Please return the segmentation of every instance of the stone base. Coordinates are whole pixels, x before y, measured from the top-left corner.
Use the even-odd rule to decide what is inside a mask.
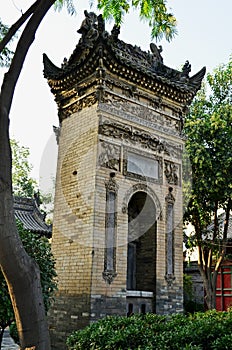
[[[76,296],[72,296],[65,294],[61,294],[55,297],[55,301],[53,305],[49,311],[48,318],[49,327],[51,339],[52,350],[63,350],[67,349],[66,344],[66,340],[69,334],[78,329],[81,329],[87,326],[90,322],[90,299],[89,295]]]
[[[139,291],[127,291],[127,299],[126,297],[127,305],[127,315],[129,316],[132,314],[137,314],[142,313],[142,314],[154,312],[154,305],[153,292]]]
[[[174,284],[171,286],[163,285],[158,288],[159,290],[159,297],[157,297],[156,304],[156,313],[158,314],[165,315],[175,313],[182,313],[184,312],[183,307],[183,288]]]

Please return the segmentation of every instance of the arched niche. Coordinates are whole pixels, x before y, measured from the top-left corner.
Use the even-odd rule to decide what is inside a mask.
[[[156,219],[158,219],[162,220],[162,208],[159,199],[153,189],[146,185],[146,184],[139,183],[134,185],[126,192],[126,193],[123,199],[122,207],[122,211],[124,214],[128,213],[128,204],[132,196],[137,192],[144,192],[148,194],[150,196],[154,203],[156,208]]]
[[[156,277],[156,251],[157,245],[156,241],[157,221],[157,209],[153,199],[149,194],[143,191],[136,191],[130,198],[127,209],[128,215],[128,232],[127,255],[127,290],[132,290],[152,292],[155,293]]]

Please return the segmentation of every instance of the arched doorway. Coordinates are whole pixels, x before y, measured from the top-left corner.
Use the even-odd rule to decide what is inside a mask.
[[[156,281],[156,231],[157,227],[156,222],[156,208],[154,203],[150,196],[146,192],[138,191],[132,195],[128,205],[128,237],[127,260],[127,290],[132,291],[146,291],[155,293]]]

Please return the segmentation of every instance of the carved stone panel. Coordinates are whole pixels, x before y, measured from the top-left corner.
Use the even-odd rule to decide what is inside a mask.
[[[164,166],[165,166],[164,172],[166,179],[167,183],[171,185],[180,185],[180,165],[170,161],[165,160],[164,162]]]
[[[104,269],[102,275],[104,279],[108,284],[112,283],[117,274],[116,271],[116,242],[117,220],[117,202],[116,204],[118,187],[114,177],[114,173],[111,173],[109,181],[105,182],[106,192],[106,206],[105,229],[105,248],[104,265]]]
[[[133,179],[140,180],[145,180],[143,181],[162,183],[162,165],[161,158],[145,152],[143,151],[136,151],[131,148],[126,148],[124,152],[123,171],[124,175]]]
[[[178,144],[177,145],[171,142],[167,142],[163,137],[162,139],[158,136],[150,133],[142,129],[138,128],[125,124],[108,120],[102,120],[99,126],[99,133],[106,136],[124,141],[127,144],[134,146],[134,145],[139,146],[144,149],[148,149],[160,154],[164,153],[163,154],[177,158],[180,158],[182,153],[182,146]]]
[[[94,92],[86,94],[82,97],[78,98],[80,97],[75,98],[70,104],[70,102],[66,105],[60,106],[59,109],[59,116],[60,120],[62,120],[79,111],[87,107],[90,107],[96,103],[97,103],[97,96],[95,92]]]
[[[180,116],[168,114],[164,113],[161,109],[157,110],[158,103],[156,99],[150,100],[144,99],[143,103],[135,100],[134,97],[132,101],[130,97],[127,98],[127,95],[122,95],[105,90],[104,96],[103,103],[100,104],[100,108],[105,111],[110,112],[119,116],[129,121],[135,121],[139,124],[170,134],[179,136],[181,132],[181,125]],[[132,90],[128,88],[128,92]],[[139,97],[138,93],[136,96]],[[139,98],[142,100],[142,97]]]
[[[116,171],[120,171],[120,146],[116,145],[103,141],[101,142],[100,143],[100,149],[98,161],[98,164],[102,167],[108,168]]]

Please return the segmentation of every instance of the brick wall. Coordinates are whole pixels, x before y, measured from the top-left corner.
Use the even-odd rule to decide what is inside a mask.
[[[110,135],[99,135],[99,126],[104,118],[113,123],[128,125],[123,116],[113,115],[100,106],[94,105],[80,111],[63,120],[60,134],[56,186],[52,249],[57,262],[58,282],[58,292],[53,306],[49,314],[50,327],[52,339],[53,349],[65,349],[65,339],[71,331],[85,326],[89,323],[109,314],[127,315],[128,305],[133,302],[136,310],[141,310],[141,305],[146,304],[146,310],[163,314],[183,311],[182,229],[182,200],[181,175],[181,156],[170,155],[147,148],[139,142]],[[133,195],[140,191],[147,193],[154,204],[156,215],[154,223],[155,229],[148,231],[145,237],[137,237],[141,248],[137,261],[137,288],[153,292],[153,298],[130,297],[126,295],[127,275],[128,210],[128,205]],[[106,213],[106,185],[113,171],[118,188],[116,198],[115,262],[115,275],[110,285],[103,277],[105,255]],[[165,160],[177,163],[180,169],[180,175],[177,183],[172,184],[174,198],[173,241],[174,263],[172,279],[167,281],[167,246],[166,197],[169,192],[170,182],[165,174]],[[156,157],[159,161],[159,179],[152,181],[131,176],[125,172],[127,149],[132,149],[143,156]],[[135,120],[130,124],[146,133],[154,133],[161,138],[165,137],[167,143],[183,145],[183,140],[179,137],[156,131],[149,123],[147,127],[139,125]],[[111,145],[117,159],[110,163],[109,154],[103,143]]]

